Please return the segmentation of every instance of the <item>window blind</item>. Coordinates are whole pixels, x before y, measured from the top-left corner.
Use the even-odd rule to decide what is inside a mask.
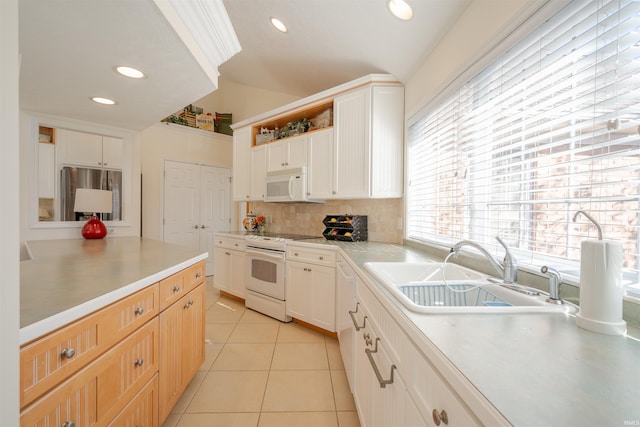
[[[626,0],[573,1],[430,110],[409,121],[407,148],[407,238],[449,246],[462,239],[473,239],[500,253],[495,236],[499,236],[517,252],[520,263],[539,265],[550,261],[577,275],[581,240],[597,237],[597,229],[583,216],[573,223],[573,216],[579,210],[588,211],[602,226],[605,238],[623,241],[625,270],[628,280],[638,281],[638,223],[640,182],[640,3]]]

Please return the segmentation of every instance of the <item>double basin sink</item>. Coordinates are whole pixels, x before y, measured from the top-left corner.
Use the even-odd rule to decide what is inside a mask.
[[[365,262],[364,267],[377,279],[408,309],[415,312],[428,313],[550,313],[554,312],[574,313],[578,310],[573,304],[556,304],[547,302],[547,295],[534,289],[515,284],[505,284],[494,278],[456,264],[425,261],[423,262]]]

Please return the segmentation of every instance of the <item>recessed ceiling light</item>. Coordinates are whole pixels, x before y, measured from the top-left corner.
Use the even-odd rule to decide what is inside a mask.
[[[408,20],[412,18],[413,14],[412,8],[406,1],[402,0],[388,0],[388,6],[393,15],[403,20]]]
[[[278,30],[284,33],[286,33],[287,32],[287,28],[282,21],[281,22],[278,18],[272,17],[270,17],[270,21],[273,26]]]
[[[107,98],[97,97],[92,97],[91,100],[97,103],[107,105],[114,105],[115,103],[115,101]]]
[[[129,67],[125,66],[118,66],[116,69],[117,72],[124,76],[137,79],[142,78],[144,77],[144,73],[134,68]]]

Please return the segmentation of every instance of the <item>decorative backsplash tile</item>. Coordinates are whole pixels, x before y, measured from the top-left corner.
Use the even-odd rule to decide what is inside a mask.
[[[264,215],[268,218],[267,231],[274,232],[314,235],[321,237],[325,228],[322,221],[326,215],[368,215],[368,240],[370,241],[401,244],[403,239],[403,199],[364,199],[362,200],[334,200],[321,204],[252,202],[249,207],[255,215]]]

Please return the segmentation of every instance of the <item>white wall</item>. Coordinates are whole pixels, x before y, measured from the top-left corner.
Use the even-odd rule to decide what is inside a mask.
[[[233,123],[242,121],[243,120],[298,100],[300,98],[289,95],[234,83],[221,78],[219,81],[219,89],[204,98],[193,102],[193,105],[204,108],[204,112],[233,113]]]
[[[140,236],[140,134],[134,131],[109,127],[103,125],[79,121],[73,119],[42,115],[23,111],[20,115],[20,212],[21,218],[20,235],[21,241],[36,240],[81,238],[81,223],[66,225],[59,222],[55,223],[37,222],[37,194],[38,190],[37,169],[33,166],[37,165],[37,123],[46,123],[50,126],[119,137],[124,140],[125,152],[125,163],[130,159],[130,165],[124,172],[123,186],[127,180],[130,184],[123,193],[123,210],[124,219],[121,224],[113,225],[107,224],[111,236]]]
[[[143,237],[162,240],[163,234],[162,218],[163,208],[164,160],[180,161],[213,166],[231,168],[233,157],[231,136],[196,129],[174,124],[158,123],[141,132],[142,152],[142,201]],[[236,218],[238,214],[231,212],[232,218]]]
[[[525,20],[542,2],[538,0],[473,0],[465,10],[454,25],[405,85],[405,111],[409,117],[435,97],[463,72],[485,56],[490,49]]]
[[[19,169],[19,139],[18,135],[19,105],[18,6],[18,0],[1,0],[0,5],[0,182],[0,198],[2,205],[0,212],[0,341],[3,347],[0,353],[0,410],[1,418],[0,425],[15,426],[19,425],[19,296],[19,231],[20,215],[18,191]]]

